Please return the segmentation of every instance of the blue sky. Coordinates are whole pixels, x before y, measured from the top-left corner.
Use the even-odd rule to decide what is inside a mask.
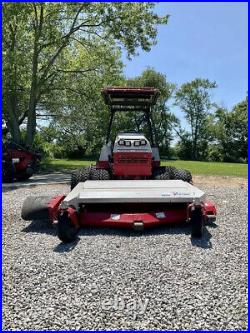
[[[231,108],[235,104],[245,98],[248,90],[248,10],[247,3],[228,2],[212,3],[192,2],[186,3],[185,2],[158,3],[155,8],[156,12],[162,15],[167,14],[171,14],[168,25],[164,26],[159,26],[158,30],[157,45],[153,47],[149,53],[141,51],[138,57],[134,57],[130,62],[124,55],[123,60],[126,66],[123,71],[127,77],[132,77],[139,74],[148,66],[152,67],[166,75],[168,80],[179,85],[198,77],[208,78],[217,82],[218,88],[213,93],[213,100],[225,107]],[[175,109],[171,109],[179,116],[181,116],[180,112]]]

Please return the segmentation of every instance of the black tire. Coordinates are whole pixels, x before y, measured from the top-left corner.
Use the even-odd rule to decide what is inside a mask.
[[[50,196],[40,196],[36,197],[32,196],[28,196],[25,200],[22,206],[21,217],[25,220],[48,220],[49,218],[49,214],[48,203],[50,202],[51,198]]]
[[[177,170],[179,171],[179,175],[180,179],[187,182],[192,183],[192,177],[191,173],[188,170],[182,169]]]
[[[90,167],[85,167],[80,169],[79,169],[72,173],[71,176],[71,190],[80,182],[84,182],[90,179]]]
[[[94,167],[91,168],[91,172],[90,176],[91,180],[110,180],[110,176],[109,172],[105,169],[97,169]]]
[[[190,222],[191,224],[191,236],[194,238],[202,238],[204,231],[204,220],[201,207],[197,206],[195,206],[193,210],[191,210]]]
[[[22,173],[17,175],[16,174],[16,179],[20,181],[26,180],[30,178],[30,176],[31,178],[33,174]]]
[[[160,180],[167,180],[171,179],[171,169],[168,167],[160,167],[156,169],[153,172],[153,179]]]
[[[58,217],[57,231],[58,237],[63,243],[69,243],[75,241],[79,228],[75,227],[68,216],[67,210],[60,215]]]
[[[191,173],[187,170],[178,168],[172,167],[172,179],[178,180],[182,180],[189,183],[192,183],[192,177]]]
[[[14,181],[15,172],[15,168],[12,162],[3,162],[2,167],[2,181],[5,183],[10,183]]]

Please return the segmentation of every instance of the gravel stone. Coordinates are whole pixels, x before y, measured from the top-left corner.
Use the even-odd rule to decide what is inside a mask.
[[[135,330],[247,330],[247,191],[245,186],[199,185],[216,204],[218,212],[216,225],[207,227],[203,240],[191,240],[189,226],[163,227],[139,233],[120,229],[116,230],[108,228],[88,228],[80,232],[78,240],[72,244],[62,244],[56,236],[56,230],[45,221],[31,222],[23,221],[20,216],[22,203],[28,195],[54,195],[68,192],[70,186],[60,184],[3,190],[3,330],[116,330],[120,329]],[[126,306],[123,310],[115,309],[113,305],[115,297],[120,298]],[[144,313],[139,312],[139,301],[144,303],[147,299],[148,303]],[[110,302],[111,306],[107,309],[102,308],[105,301]],[[129,311],[134,303],[136,303],[136,311]]]

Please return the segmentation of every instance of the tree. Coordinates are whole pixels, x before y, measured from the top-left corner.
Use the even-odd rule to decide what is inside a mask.
[[[202,158],[202,153],[207,145],[209,137],[209,133],[206,129],[206,122],[211,110],[214,105],[211,101],[210,90],[216,88],[217,86],[215,82],[212,82],[207,79],[202,79],[198,78],[190,82],[183,84],[177,91],[175,97],[175,102],[178,107],[182,110],[189,125],[190,131],[185,131],[181,129],[177,130],[177,132],[181,140],[181,145],[191,146],[190,157],[195,160]]]
[[[170,98],[171,97],[175,87],[175,85],[167,81],[166,76],[163,74],[154,70],[153,68],[148,68],[143,71],[141,75],[127,80],[126,85],[133,87],[153,87],[159,89],[160,95],[155,106],[154,107],[151,115],[153,124],[153,129],[156,142],[159,147],[161,154],[165,155],[169,155],[169,150],[170,142],[172,139],[172,132],[173,126],[177,121],[175,117],[169,110],[167,103]],[[122,120],[120,126],[121,128],[125,128],[132,131],[136,131],[146,133],[147,137],[150,137],[147,124],[144,114],[138,113],[139,114],[132,113],[130,114],[122,115]]]
[[[109,46],[99,44],[91,52],[87,52],[82,48],[74,49],[74,53],[79,54],[77,57],[78,61],[77,66],[80,66],[80,61],[87,67],[94,63],[99,67],[96,71],[82,73],[68,72],[66,76],[63,72],[64,79],[56,81],[50,90],[42,99],[42,104],[45,109],[40,111],[44,116],[51,115],[49,128],[53,128],[54,138],[57,139],[57,144],[68,156],[75,155],[79,157],[85,154],[92,154],[99,150],[102,145],[104,134],[107,127],[102,124],[107,122],[108,116],[108,111],[102,99],[101,90],[104,86],[123,84],[122,67],[119,50],[114,50]],[[105,54],[102,59],[99,54]],[[70,69],[70,62],[66,67]],[[70,60],[72,56],[66,58]],[[46,132],[44,128],[41,131]]]
[[[165,75],[159,73],[152,69],[147,69],[139,76],[133,79],[125,80],[122,74],[122,65],[117,61],[117,57],[113,54],[114,63],[112,67],[116,68],[116,72],[110,75],[108,67],[103,64],[101,72],[87,73],[76,81],[70,75],[71,85],[70,89],[59,86],[57,90],[60,91],[60,102],[53,98],[53,89],[51,92],[52,96],[48,100],[51,104],[47,107],[56,116],[50,126],[56,134],[57,142],[57,146],[63,147],[65,154],[72,156],[94,155],[100,152],[101,147],[104,143],[108,123],[109,111],[107,107],[104,103],[100,92],[102,87],[111,85],[118,86],[134,86],[141,87],[152,86],[159,89],[161,94],[157,104],[154,108],[153,114],[157,143],[158,143],[162,154],[168,155],[173,121],[175,121],[175,117],[170,113],[166,104],[172,93],[174,88],[173,84],[167,82]],[[148,127],[143,113],[125,112],[127,113],[117,113],[112,128],[112,138],[113,140],[119,131],[133,131],[144,132],[149,138]],[[110,59],[112,56],[111,50],[106,49],[106,53]],[[81,59],[86,59],[83,53]],[[42,130],[47,133],[46,129]]]
[[[29,14],[28,7],[21,3],[14,3],[10,5],[6,3],[3,7],[3,25],[2,23],[3,35],[2,70],[3,70],[2,89],[2,97],[3,117],[14,141],[20,142],[21,138],[21,135],[19,127],[22,123],[26,115],[26,111],[28,102],[29,76],[30,67],[28,59],[29,55],[29,39],[27,35],[22,32],[25,30],[25,21]]]
[[[26,144],[32,144],[36,130],[36,114],[38,106],[42,106],[42,101],[56,81],[63,80],[62,74],[77,73],[83,74],[100,70],[93,62],[89,68],[83,65],[74,67],[74,57],[71,62],[67,57],[67,53],[70,49],[72,55],[77,44],[91,52],[100,41],[102,45],[115,45],[125,48],[129,57],[135,54],[139,47],[148,52],[156,42],[157,24],[167,23],[168,17],[160,17],[153,12],[154,3],[104,3],[100,2],[70,3],[37,3],[3,3],[3,34],[4,38],[3,45],[3,62],[4,82],[3,86],[4,96],[4,116],[11,134],[16,141],[20,141],[20,124],[26,119],[27,123],[26,134]],[[105,58],[105,53],[99,59]],[[70,63],[70,68],[65,67]]]
[[[215,113],[213,127],[214,141],[222,158],[223,161],[231,161],[236,162],[242,160],[247,160],[248,154],[248,117],[247,113],[248,105],[248,98],[247,98],[233,107],[232,111],[229,111],[223,108],[218,108]]]

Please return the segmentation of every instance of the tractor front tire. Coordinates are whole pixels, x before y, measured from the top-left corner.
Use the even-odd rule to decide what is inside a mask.
[[[202,238],[204,231],[204,220],[202,212],[202,208],[199,206],[194,206],[192,210],[191,208],[190,220],[191,226],[191,237],[194,238]]]
[[[79,228],[72,224],[71,220],[68,216],[68,214],[69,213],[65,212],[63,214],[58,216],[58,222],[57,226],[58,238],[64,243],[69,243],[75,241],[78,231]]]
[[[79,169],[72,173],[71,176],[71,190],[80,182],[84,182],[90,179],[90,167],[85,167],[80,169]]]
[[[110,176],[109,172],[105,169],[100,169],[92,168],[91,171],[91,176],[90,174],[91,180],[110,180]]]

